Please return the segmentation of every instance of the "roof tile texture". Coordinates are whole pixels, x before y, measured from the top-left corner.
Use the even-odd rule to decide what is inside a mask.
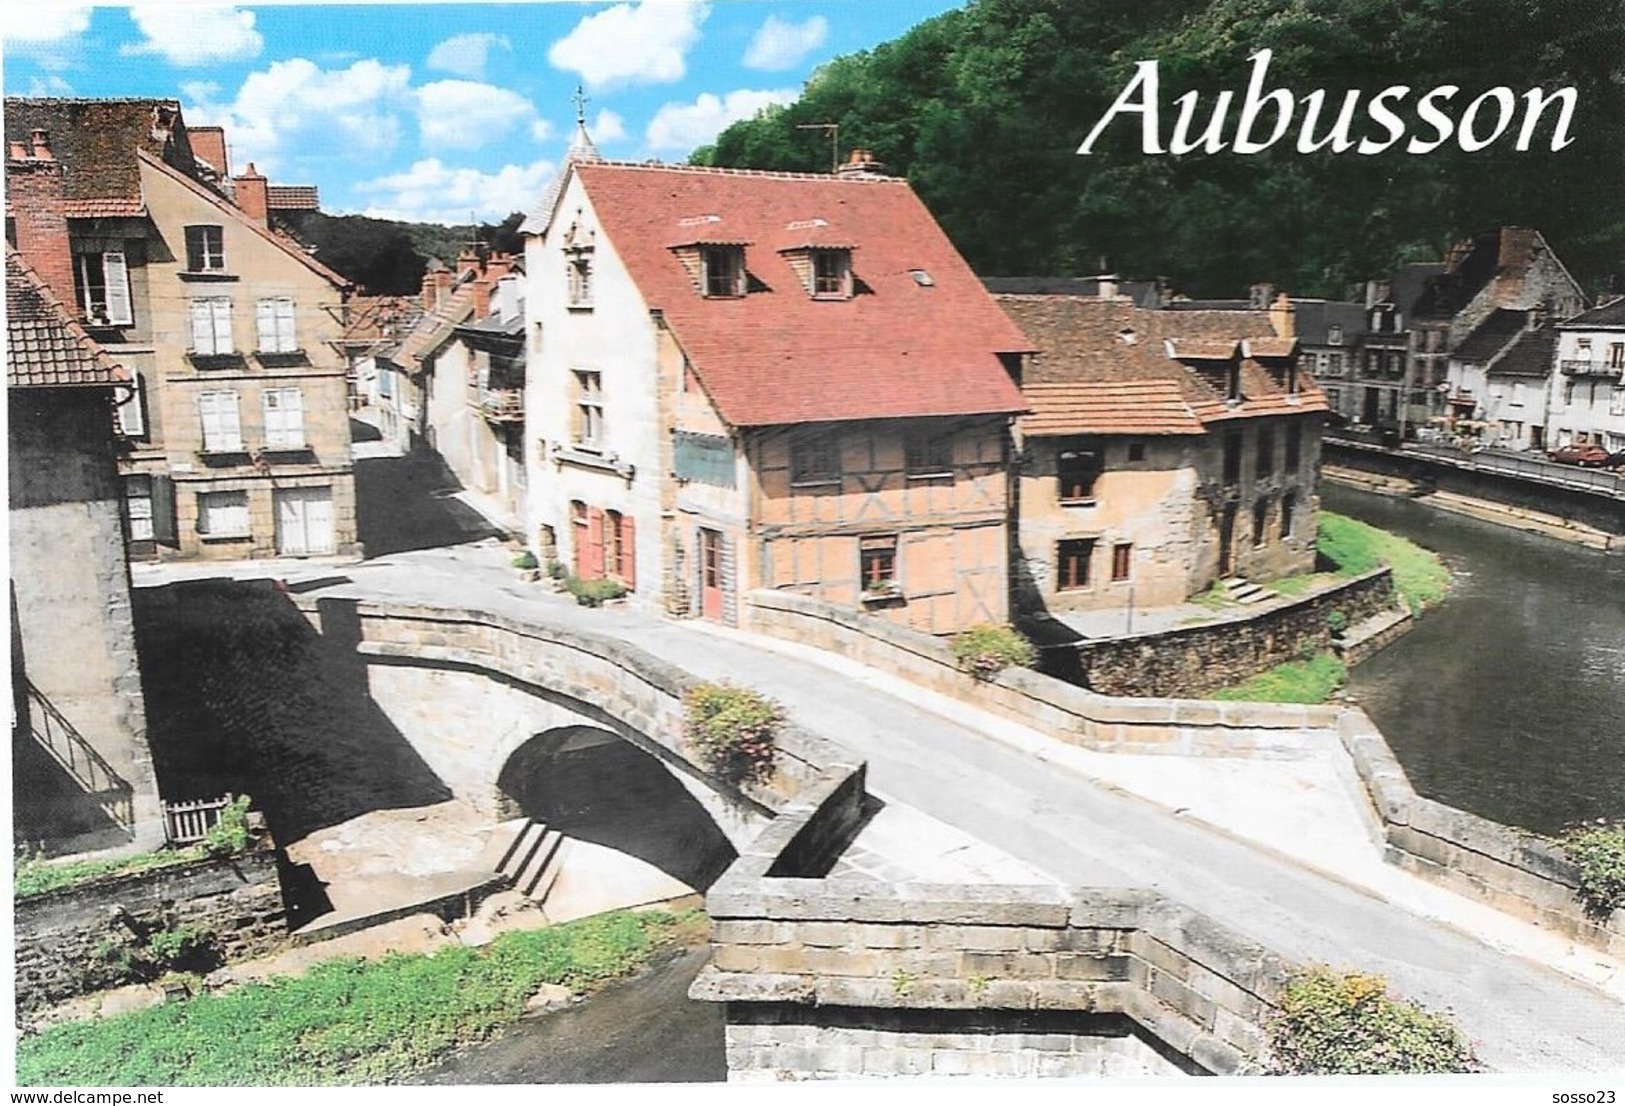
[[[127,378],[73,318],[60,301],[16,251],[8,246],[6,253],[6,277],[7,385],[14,387],[53,387],[110,386]]]
[[[575,165],[604,229],[651,309],[660,309],[725,420],[739,427],[816,421],[1021,412],[1026,403],[997,356],[1027,350],[1032,344],[998,308],[905,180],[886,178],[861,179],[609,163]],[[693,241],[696,216],[721,215],[705,228],[754,244],[745,249],[746,271],[766,289],[730,299],[703,297],[670,245],[685,237]],[[850,299],[813,298],[778,247],[805,237],[806,221],[818,219],[821,239],[851,245],[856,292]],[[929,273],[930,285],[921,285],[909,271]]]

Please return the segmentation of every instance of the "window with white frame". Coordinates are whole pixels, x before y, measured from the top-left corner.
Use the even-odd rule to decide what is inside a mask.
[[[188,271],[197,273],[226,271],[223,243],[223,227],[219,225],[190,225],[185,227]]]
[[[745,295],[744,250],[742,246],[731,245],[703,246],[701,253],[703,268],[705,295],[709,297],[728,297]]]
[[[234,353],[231,329],[231,302],[230,297],[198,297],[191,299],[189,303],[192,350],[194,354],[209,356]]]
[[[246,537],[250,536],[250,526],[247,491],[220,491],[216,492],[200,492],[197,496],[197,530],[200,535],[211,538],[225,538]]]
[[[265,445],[268,450],[296,450],[305,448],[306,444],[303,426],[302,393],[298,387],[268,388],[262,395],[264,422]]]
[[[1625,387],[1615,387],[1611,388],[1609,412],[1611,416],[1625,415]]]
[[[295,335],[294,312],[294,300],[290,297],[266,297],[258,300],[256,306],[256,318],[258,334],[258,351],[276,353],[293,352],[298,348]]]
[[[600,448],[603,443],[604,421],[601,372],[577,369],[574,373],[576,384],[575,444],[592,449]]]
[[[850,294],[850,251],[843,249],[822,249],[812,251],[812,292],[815,296],[825,298],[847,298]]]
[[[79,305],[87,321],[93,325],[129,326],[133,324],[133,313],[126,255],[121,251],[79,252],[75,257],[74,276]]]
[[[202,428],[203,452],[241,452],[242,444],[238,395],[235,391],[201,392],[198,397],[198,406]]]

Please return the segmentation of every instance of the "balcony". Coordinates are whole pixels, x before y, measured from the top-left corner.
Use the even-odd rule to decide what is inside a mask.
[[[494,423],[522,423],[524,419],[524,395],[521,389],[486,389],[480,393],[477,405],[482,416],[488,421]]]
[[[1617,379],[1625,377],[1625,365],[1589,360],[1564,360],[1559,362],[1560,370],[1563,375],[1571,377],[1603,377]]]

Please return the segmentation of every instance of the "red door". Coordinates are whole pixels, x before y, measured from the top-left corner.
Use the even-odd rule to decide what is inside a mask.
[[[699,532],[700,555],[701,611],[703,618],[720,622],[722,617],[723,601],[721,578],[721,534],[713,530],[701,528]]]

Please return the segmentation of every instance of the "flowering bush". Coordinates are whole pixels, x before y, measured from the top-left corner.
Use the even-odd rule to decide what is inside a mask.
[[[971,627],[955,636],[952,645],[952,652],[959,667],[979,679],[991,679],[1008,666],[1031,666],[1036,659],[1037,650],[1026,637],[1009,626],[986,624]]]
[[[1561,847],[1579,869],[1578,893],[1590,915],[1605,920],[1614,910],[1625,906],[1625,823],[1614,824],[1601,823],[1571,829],[1560,842]]]
[[[685,697],[685,734],[711,767],[720,775],[734,782],[760,782],[772,776],[774,762],[776,729],[785,719],[784,708],[776,702],[748,689],[725,683],[705,683],[692,688]]]
[[[1445,1015],[1428,1013],[1412,1003],[1390,997],[1382,977],[1366,974],[1336,972],[1321,965],[1293,973],[1269,1029],[1275,1070],[1281,1074],[1304,1075],[1347,1074],[1426,1074],[1471,1072],[1477,1067],[1471,1049],[1451,1020]]]

